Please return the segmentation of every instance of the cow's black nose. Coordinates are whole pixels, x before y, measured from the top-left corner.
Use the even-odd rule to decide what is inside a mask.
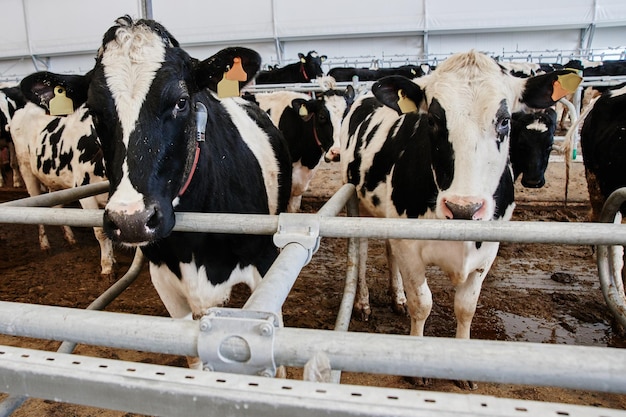
[[[155,205],[151,205],[142,210],[131,213],[121,211],[105,210],[103,222],[104,229],[107,234],[112,240],[120,243],[135,244],[140,244],[152,241],[161,222],[161,216]]]

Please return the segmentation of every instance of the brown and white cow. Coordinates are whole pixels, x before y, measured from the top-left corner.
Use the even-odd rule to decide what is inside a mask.
[[[343,180],[356,186],[361,205],[371,214],[378,217],[451,220],[502,221],[511,219],[514,206],[514,179],[509,157],[511,114],[525,107],[547,108],[582,81],[579,76],[565,70],[529,78],[514,77],[493,59],[475,51],[452,55],[429,75],[412,80],[398,76],[384,78],[373,84],[372,95],[357,100],[343,124],[341,133],[342,147],[341,164]],[[388,240],[391,283],[401,281],[406,292],[407,305],[411,320],[411,335],[424,336],[424,326],[432,307],[432,295],[427,283],[426,266],[435,264],[448,274],[456,290],[454,308],[457,321],[456,337],[469,339],[470,327],[483,281],[497,254],[499,242],[450,241],[439,240]],[[362,291],[355,307],[367,313],[370,304]],[[359,281],[360,289],[367,288],[363,269]]]

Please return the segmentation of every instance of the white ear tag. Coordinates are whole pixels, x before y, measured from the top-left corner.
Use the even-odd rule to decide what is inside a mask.
[[[71,114],[74,112],[73,102],[70,98],[66,97],[66,90],[60,86],[56,86],[54,89],[55,96],[50,100],[49,107],[49,111],[50,115],[55,116],[63,116]]]

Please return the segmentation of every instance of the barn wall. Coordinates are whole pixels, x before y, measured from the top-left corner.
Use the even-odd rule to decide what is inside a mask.
[[[241,45],[255,48],[260,52],[266,64],[286,64],[297,60],[297,54],[315,50],[330,57],[325,69],[339,65],[368,66],[374,61],[387,66],[436,58],[441,59],[453,52],[475,48],[495,55],[518,59],[543,56],[546,61],[554,61],[554,57],[580,53],[580,48],[591,48],[596,56],[607,50],[616,54],[604,58],[618,59],[626,47],[623,43],[626,33],[626,3],[621,0],[529,0],[515,4],[498,0],[471,2],[460,0],[386,0],[384,4],[351,0],[347,1],[321,0],[306,5],[290,0],[234,0],[223,2],[192,0],[151,0],[152,12],[195,57],[205,58],[226,45]],[[110,0],[106,2],[91,0],[0,0],[5,36],[0,37],[0,80],[17,80],[33,71],[47,69],[58,72],[81,73],[89,69],[104,32],[118,16],[125,14],[140,18],[142,11],[142,0]]]

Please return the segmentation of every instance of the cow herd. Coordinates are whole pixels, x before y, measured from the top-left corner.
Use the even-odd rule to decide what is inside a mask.
[[[509,221],[515,205],[513,184],[519,176],[524,187],[542,187],[557,123],[553,107],[559,99],[575,91],[583,77],[568,69],[554,69],[522,78],[490,56],[474,51],[455,54],[426,74],[421,66],[405,66],[393,74],[378,74],[370,91],[356,96],[353,87],[329,89],[314,95],[285,91],[229,97],[221,93],[222,82],[237,80],[235,90],[250,83],[310,82],[323,75],[320,63],[326,58],[312,51],[292,65],[261,72],[261,55],[244,47],[227,47],[209,58],[192,58],[165,27],[151,20],[136,20],[124,15],[105,33],[92,70],[84,75],[63,75],[46,72],[30,74],[16,87],[3,87],[0,103],[3,136],[14,145],[21,175],[30,194],[110,180],[109,195],[80,200],[84,208],[104,208],[103,227],[94,229],[102,249],[102,276],[114,276],[113,244],[141,248],[150,263],[151,279],[171,317],[199,319],[212,307],[225,304],[235,283],[246,283],[253,291],[279,253],[269,236],[173,232],[176,212],[204,212],[270,214],[299,211],[301,199],[320,163],[339,161],[343,182],[354,184],[363,210],[377,217],[487,221]],[[468,338],[482,283],[498,251],[498,243],[403,240],[393,239],[387,243],[391,282],[397,292],[396,307],[411,316],[410,335],[421,336],[433,303],[425,274],[427,265],[438,265],[450,278],[455,288],[456,337]],[[588,172],[594,177],[603,195],[626,183],[620,171],[625,154],[624,88],[602,95],[582,128],[582,145]],[[333,72],[341,80],[366,75],[343,67]],[[366,317],[369,309],[368,298],[358,298],[354,306]],[[46,249],[45,234],[41,226],[41,248]],[[358,285],[366,288],[364,270]]]

